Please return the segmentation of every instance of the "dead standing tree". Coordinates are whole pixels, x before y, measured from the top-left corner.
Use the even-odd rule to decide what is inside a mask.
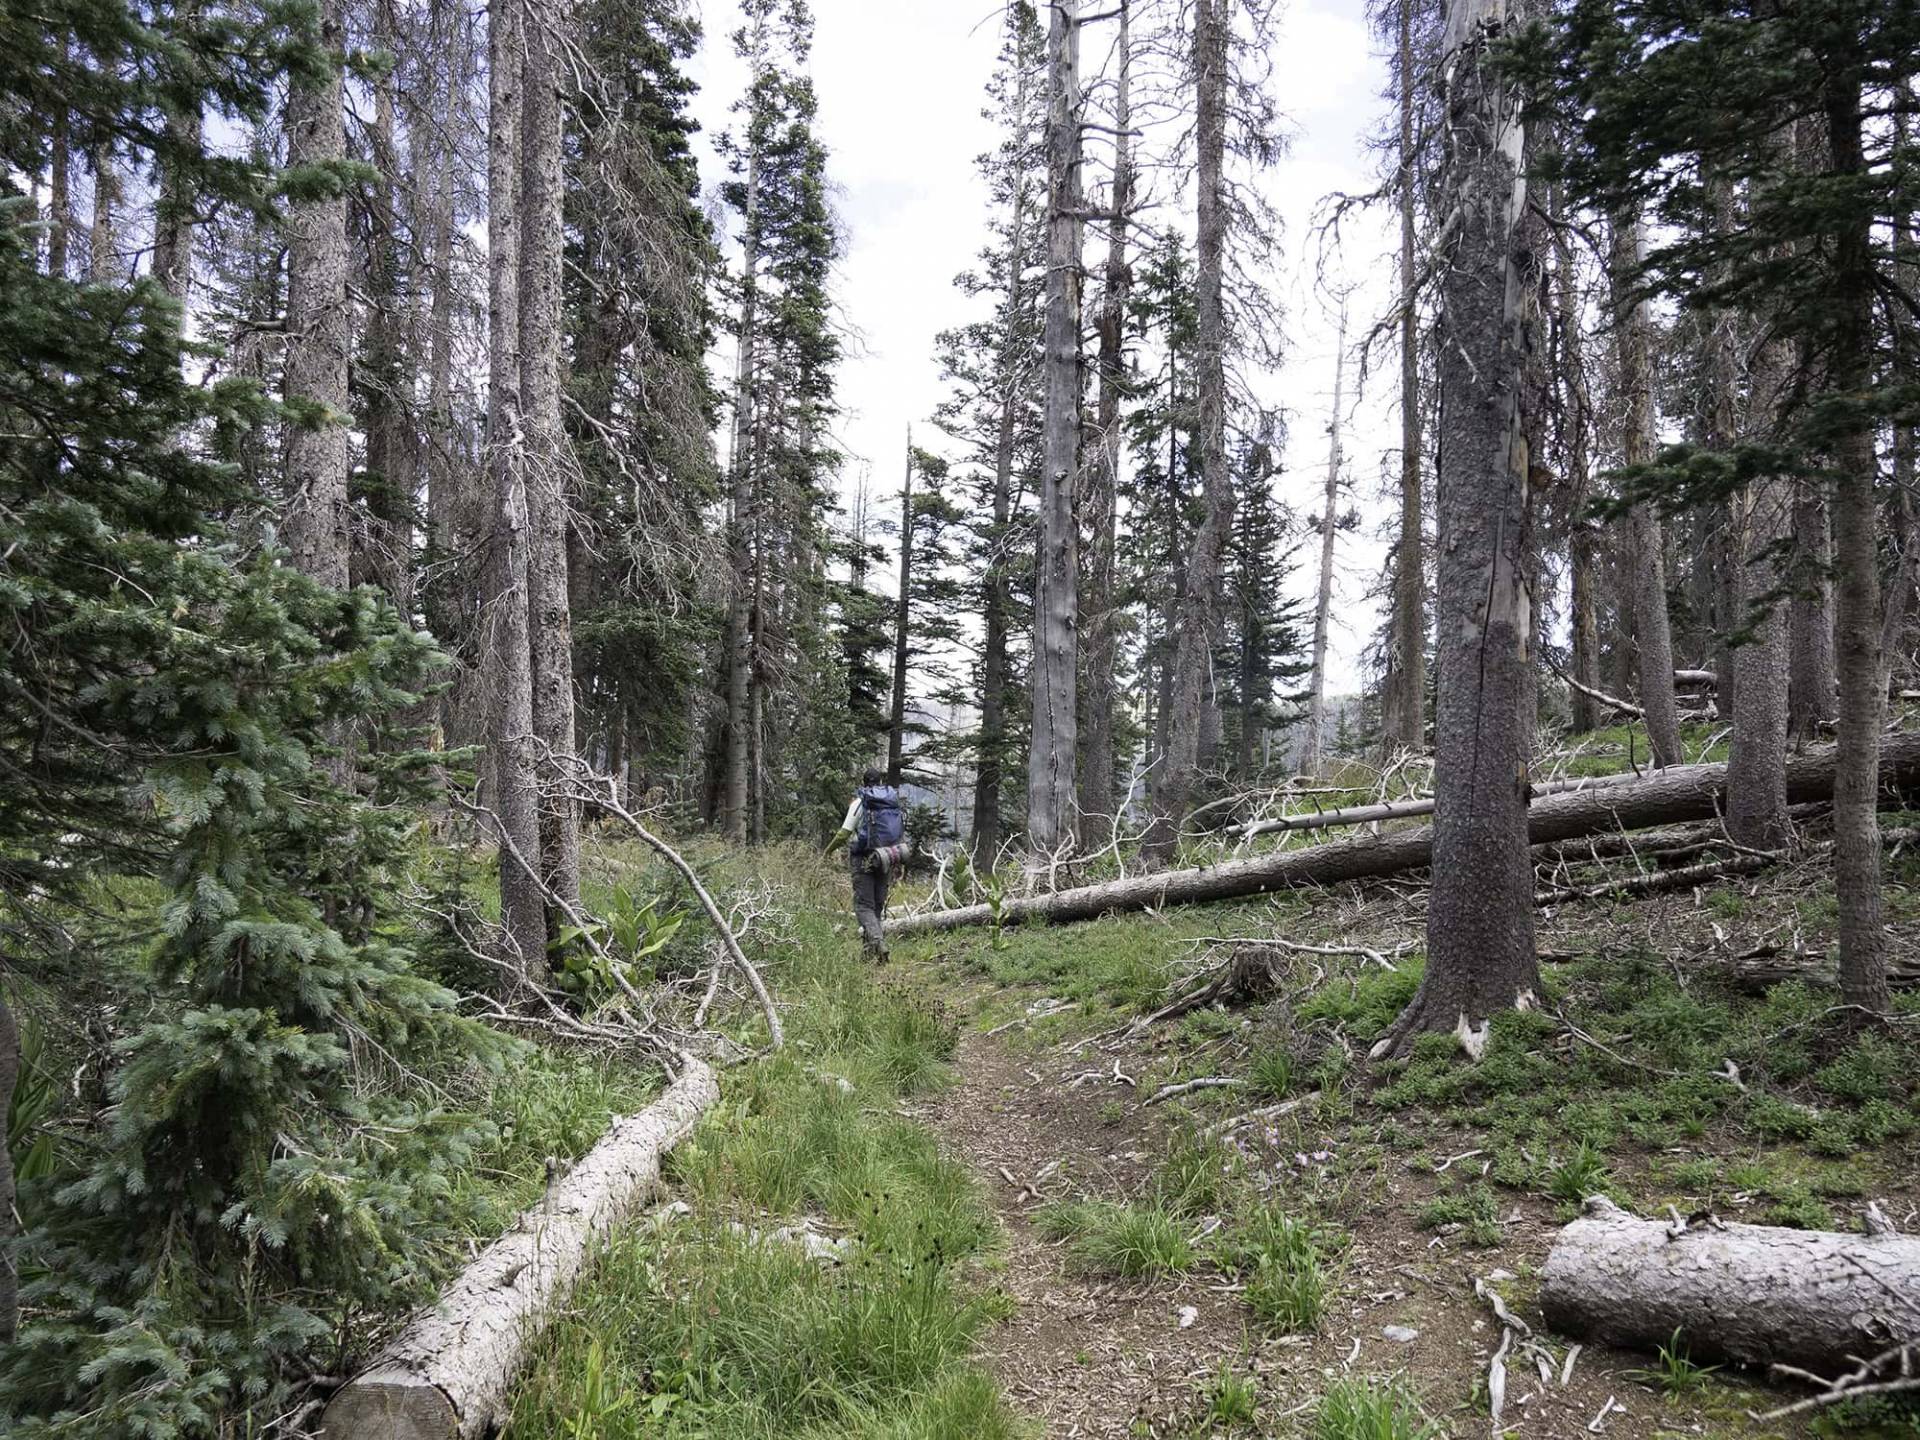
[[[1532,1006],[1539,985],[1528,847],[1526,745],[1521,716],[1532,605],[1526,586],[1530,457],[1522,403],[1533,265],[1518,253],[1528,192],[1524,169],[1525,123],[1518,95],[1490,63],[1491,48],[1527,14],[1498,0],[1447,0],[1439,69],[1447,131],[1441,191],[1450,207],[1442,222],[1444,269],[1439,291],[1440,401],[1445,435],[1439,480],[1436,750],[1436,813],[1433,835],[1434,884],[1428,914],[1428,963],[1420,990],[1378,1048],[1379,1053],[1406,1051],[1421,1031],[1455,1031],[1470,1052],[1483,1045],[1492,1013]]]
[[[1044,357],[1043,471],[1038,509],[1028,788],[1028,840],[1036,856],[1056,852],[1071,844],[1075,826],[1075,782],[1078,712],[1078,524],[1076,500],[1081,463],[1081,316],[1083,217],[1081,194],[1082,102],[1080,71],[1081,0],[1052,0],[1048,39],[1048,111],[1046,141],[1049,189]]]

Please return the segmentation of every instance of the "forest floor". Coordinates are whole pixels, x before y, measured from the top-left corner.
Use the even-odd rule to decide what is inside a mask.
[[[1233,1435],[1385,1440],[1488,1433],[1487,1367],[1502,1331],[1475,1281],[1497,1290],[1535,1334],[1510,1365],[1503,1430],[1521,1436],[1920,1435],[1920,1410],[1858,1406],[1780,1425],[1751,1418],[1804,1394],[1689,1361],[1683,1336],[1668,1355],[1581,1348],[1547,1333],[1535,1301],[1547,1250],[1586,1194],[1605,1193],[1642,1215],[1702,1209],[1758,1223],[1852,1229],[1874,1199],[1906,1230],[1920,1223],[1920,1073],[1906,1021],[1862,1032],[1843,1027],[1819,983],[1753,977],[1752,958],[1815,972],[1832,939],[1831,885],[1818,861],[1679,894],[1575,903],[1541,915],[1544,1011],[1499,1018],[1485,1059],[1467,1065],[1448,1036],[1424,1040],[1408,1062],[1370,1063],[1365,1050],[1419,984],[1423,911],[1417,884],[1352,887],[1058,927],[985,928],[900,942],[887,968],[861,964],[837,866],[785,851],[724,866],[770,901],[764,959],[788,1020],[788,1051],[727,1072],[722,1105],[670,1164],[673,1204],[613,1246],[546,1342],[507,1432],[518,1440],[607,1435],[902,1440]],[[1144,1019],[1244,941],[1277,937],[1346,953],[1269,952],[1271,985],[1259,995],[1148,1024]],[[1920,951],[1920,860],[1889,856],[1889,916],[1897,955]],[[1153,1104],[1163,1086],[1218,1081]],[[1920,1022],[1920,995],[1898,1005]]]

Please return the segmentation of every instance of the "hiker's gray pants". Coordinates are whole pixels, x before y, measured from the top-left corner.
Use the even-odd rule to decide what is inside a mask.
[[[854,906],[864,945],[869,950],[884,949],[883,919],[887,904],[889,877],[883,870],[868,869],[868,855],[851,856],[850,867]]]

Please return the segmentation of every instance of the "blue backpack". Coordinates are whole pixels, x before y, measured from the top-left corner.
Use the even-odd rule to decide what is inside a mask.
[[[857,853],[867,854],[902,843],[904,836],[904,819],[897,788],[884,786],[863,788],[858,792],[862,803],[860,830],[855,842]]]

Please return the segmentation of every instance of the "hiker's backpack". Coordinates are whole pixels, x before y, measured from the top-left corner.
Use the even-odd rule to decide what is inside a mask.
[[[901,844],[904,837],[904,820],[898,791],[893,786],[883,786],[860,789],[859,794],[862,804],[860,830],[855,843],[859,854],[872,854],[877,850]]]

